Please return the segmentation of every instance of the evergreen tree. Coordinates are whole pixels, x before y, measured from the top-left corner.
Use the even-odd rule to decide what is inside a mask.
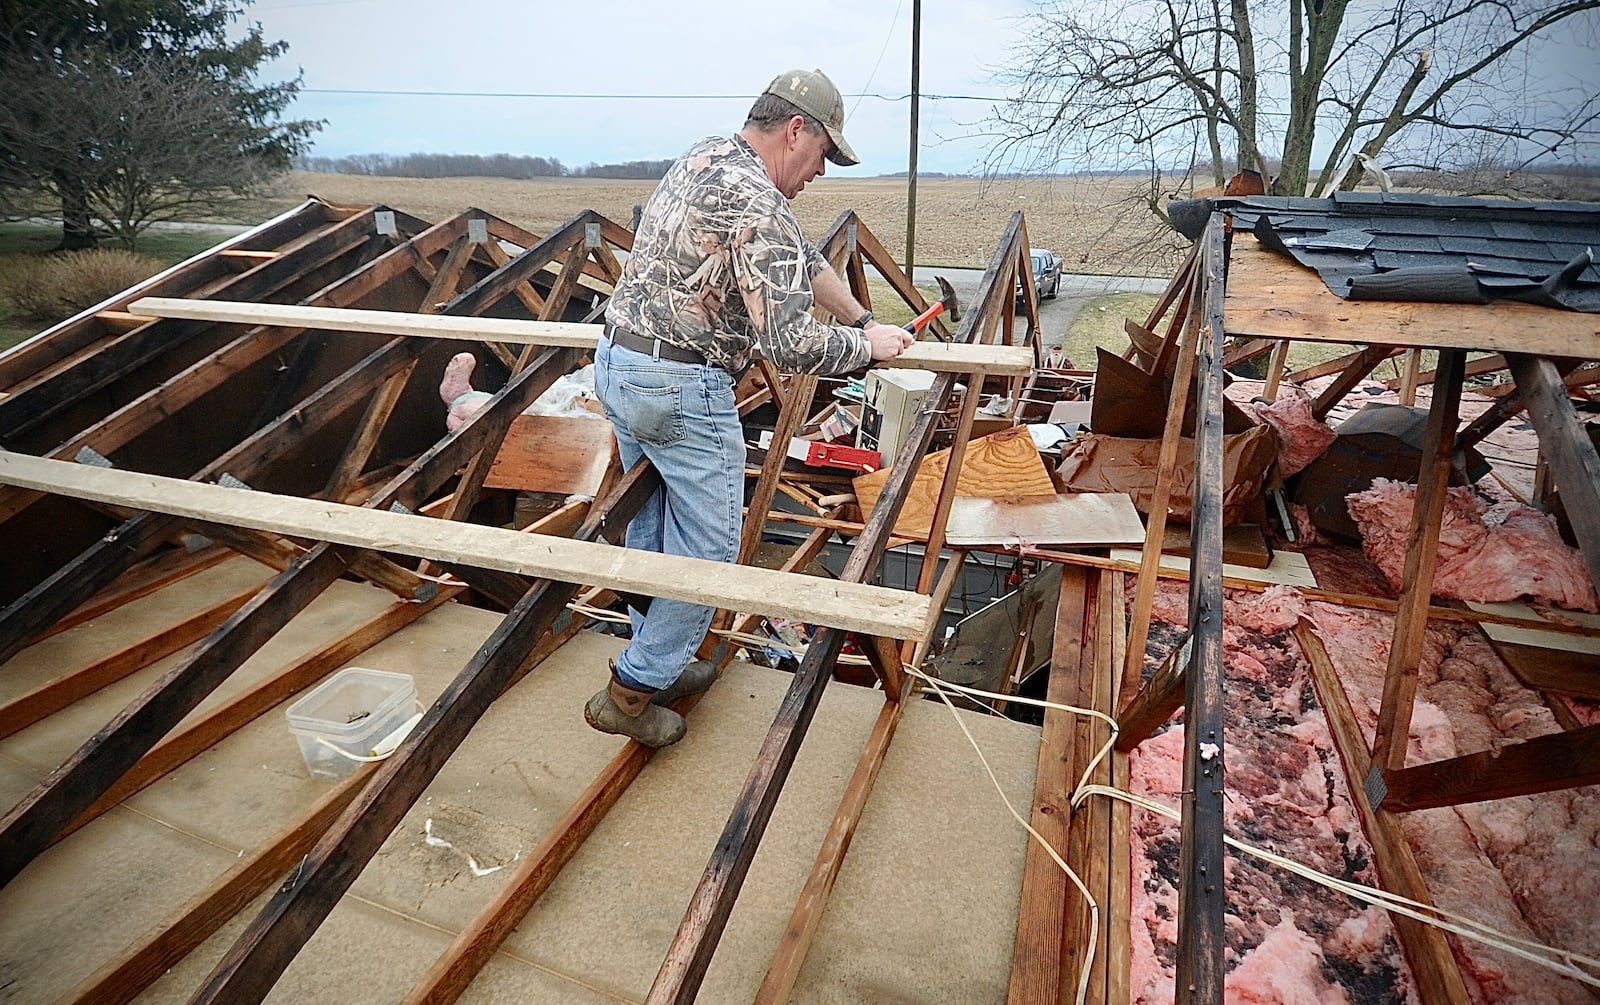
[[[230,30],[243,19],[249,0],[0,0],[0,208],[13,215],[38,210],[45,201],[60,206],[64,248],[91,246],[103,228],[131,247],[150,222],[209,212],[256,189],[274,174],[287,170],[321,123],[282,117],[302,85],[300,79],[265,84],[256,79],[263,65],[286,51],[287,43],[266,41],[259,24],[247,24],[230,39]]]

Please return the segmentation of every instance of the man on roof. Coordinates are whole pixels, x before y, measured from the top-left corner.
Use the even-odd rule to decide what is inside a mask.
[[[596,390],[616,431],[622,463],[628,468],[648,457],[663,482],[627,529],[627,547],[726,562],[736,561],[743,518],[745,444],[734,396],[735,379],[758,355],[790,373],[843,374],[899,355],[915,337],[901,328],[876,322],[802,232],[788,203],[831,163],[851,167],[859,161],[843,135],[844,107],[840,92],[821,70],[792,70],[778,75],[753,105],[737,135],[702,139],[671,166],[641,213],[633,247],[606,311],[605,335],[596,349]],[[633,638],[610,666],[610,682],[588,701],[584,715],[590,726],[658,748],[678,741],[686,729],[684,718],[666,706],[679,697],[704,692],[716,679],[714,663],[692,659],[710,624],[712,607],[655,598],[646,613],[630,609]],[[810,313],[816,305],[847,324],[825,324]]]

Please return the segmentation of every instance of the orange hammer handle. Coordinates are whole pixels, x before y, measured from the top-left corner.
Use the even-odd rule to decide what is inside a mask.
[[[920,333],[930,322],[944,311],[946,307],[944,300],[939,300],[904,326],[905,330],[915,333]]]

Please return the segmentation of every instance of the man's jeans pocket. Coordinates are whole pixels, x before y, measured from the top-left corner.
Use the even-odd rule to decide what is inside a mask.
[[[619,383],[619,410],[632,436],[638,441],[658,446],[667,446],[683,440],[685,435],[681,386],[646,387],[622,379]]]

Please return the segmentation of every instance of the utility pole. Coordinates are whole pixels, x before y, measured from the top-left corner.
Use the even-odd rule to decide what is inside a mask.
[[[920,96],[920,23],[921,0],[913,0],[911,48],[910,125],[906,235],[905,240],[905,274],[914,282],[916,208],[917,202],[919,106]]]

